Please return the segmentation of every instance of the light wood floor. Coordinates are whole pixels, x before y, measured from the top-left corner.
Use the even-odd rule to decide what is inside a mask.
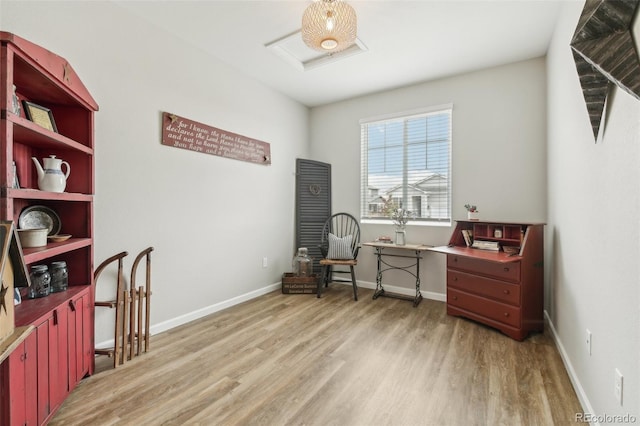
[[[470,321],[447,316],[444,302],[425,300],[415,309],[410,302],[385,298],[371,300],[372,291],[360,288],[360,301],[353,302],[350,286],[332,284],[321,300],[312,295],[284,295],[274,292],[153,337],[150,352],[121,367],[104,371],[84,380],[65,402],[50,425],[328,425],[562,425],[574,423],[575,414],[582,411],[555,346],[546,333],[533,335],[523,342],[517,342],[491,329]]]

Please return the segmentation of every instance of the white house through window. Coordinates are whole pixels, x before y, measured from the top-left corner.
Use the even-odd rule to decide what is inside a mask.
[[[452,104],[423,110],[383,117],[361,120],[362,173],[361,194],[361,219],[366,220],[388,220],[394,209],[399,208],[412,211],[416,221],[450,222],[451,172],[451,138]]]

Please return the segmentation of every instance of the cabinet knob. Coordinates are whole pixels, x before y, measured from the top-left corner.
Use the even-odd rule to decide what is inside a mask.
[[[453,296],[453,300],[458,300],[458,297],[457,296]]]
[[[457,256],[456,258],[455,256],[453,259],[454,262],[457,262],[458,260]]]
[[[509,271],[509,268],[508,267],[504,267],[504,271],[507,272]]]
[[[504,315],[505,317],[509,317],[509,313],[505,312]]]
[[[453,281],[458,281],[458,277],[456,275],[453,279]]]
[[[508,295],[509,293],[510,295],[510,291],[508,290],[504,290],[504,292],[503,290],[504,294]]]
[[[69,306],[71,310],[71,311],[75,312],[76,310],[76,305],[74,300],[69,300]]]

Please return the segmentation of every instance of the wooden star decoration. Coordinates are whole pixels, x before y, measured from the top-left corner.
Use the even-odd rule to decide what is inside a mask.
[[[169,117],[171,121],[171,124],[175,123],[175,120],[176,122],[178,118],[175,114],[171,114],[167,117]]]
[[[640,59],[632,35],[632,22],[639,4],[638,0],[586,0],[586,2],[570,45],[578,73],[595,139],[598,137],[603,113],[611,82],[640,101]]]
[[[4,283],[2,283],[0,291],[0,314],[3,308],[6,315],[8,313],[6,305],[6,295],[9,287],[5,287]]]

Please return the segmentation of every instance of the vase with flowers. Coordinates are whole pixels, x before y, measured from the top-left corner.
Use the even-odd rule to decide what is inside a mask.
[[[475,221],[479,220],[479,217],[477,207],[474,205],[469,204],[465,204],[464,208],[465,207],[467,211],[468,220]]]
[[[395,241],[394,241],[396,245],[406,245],[406,230],[405,230],[407,222],[415,216],[411,211],[400,208],[395,208],[392,213],[391,218],[395,226]]]

